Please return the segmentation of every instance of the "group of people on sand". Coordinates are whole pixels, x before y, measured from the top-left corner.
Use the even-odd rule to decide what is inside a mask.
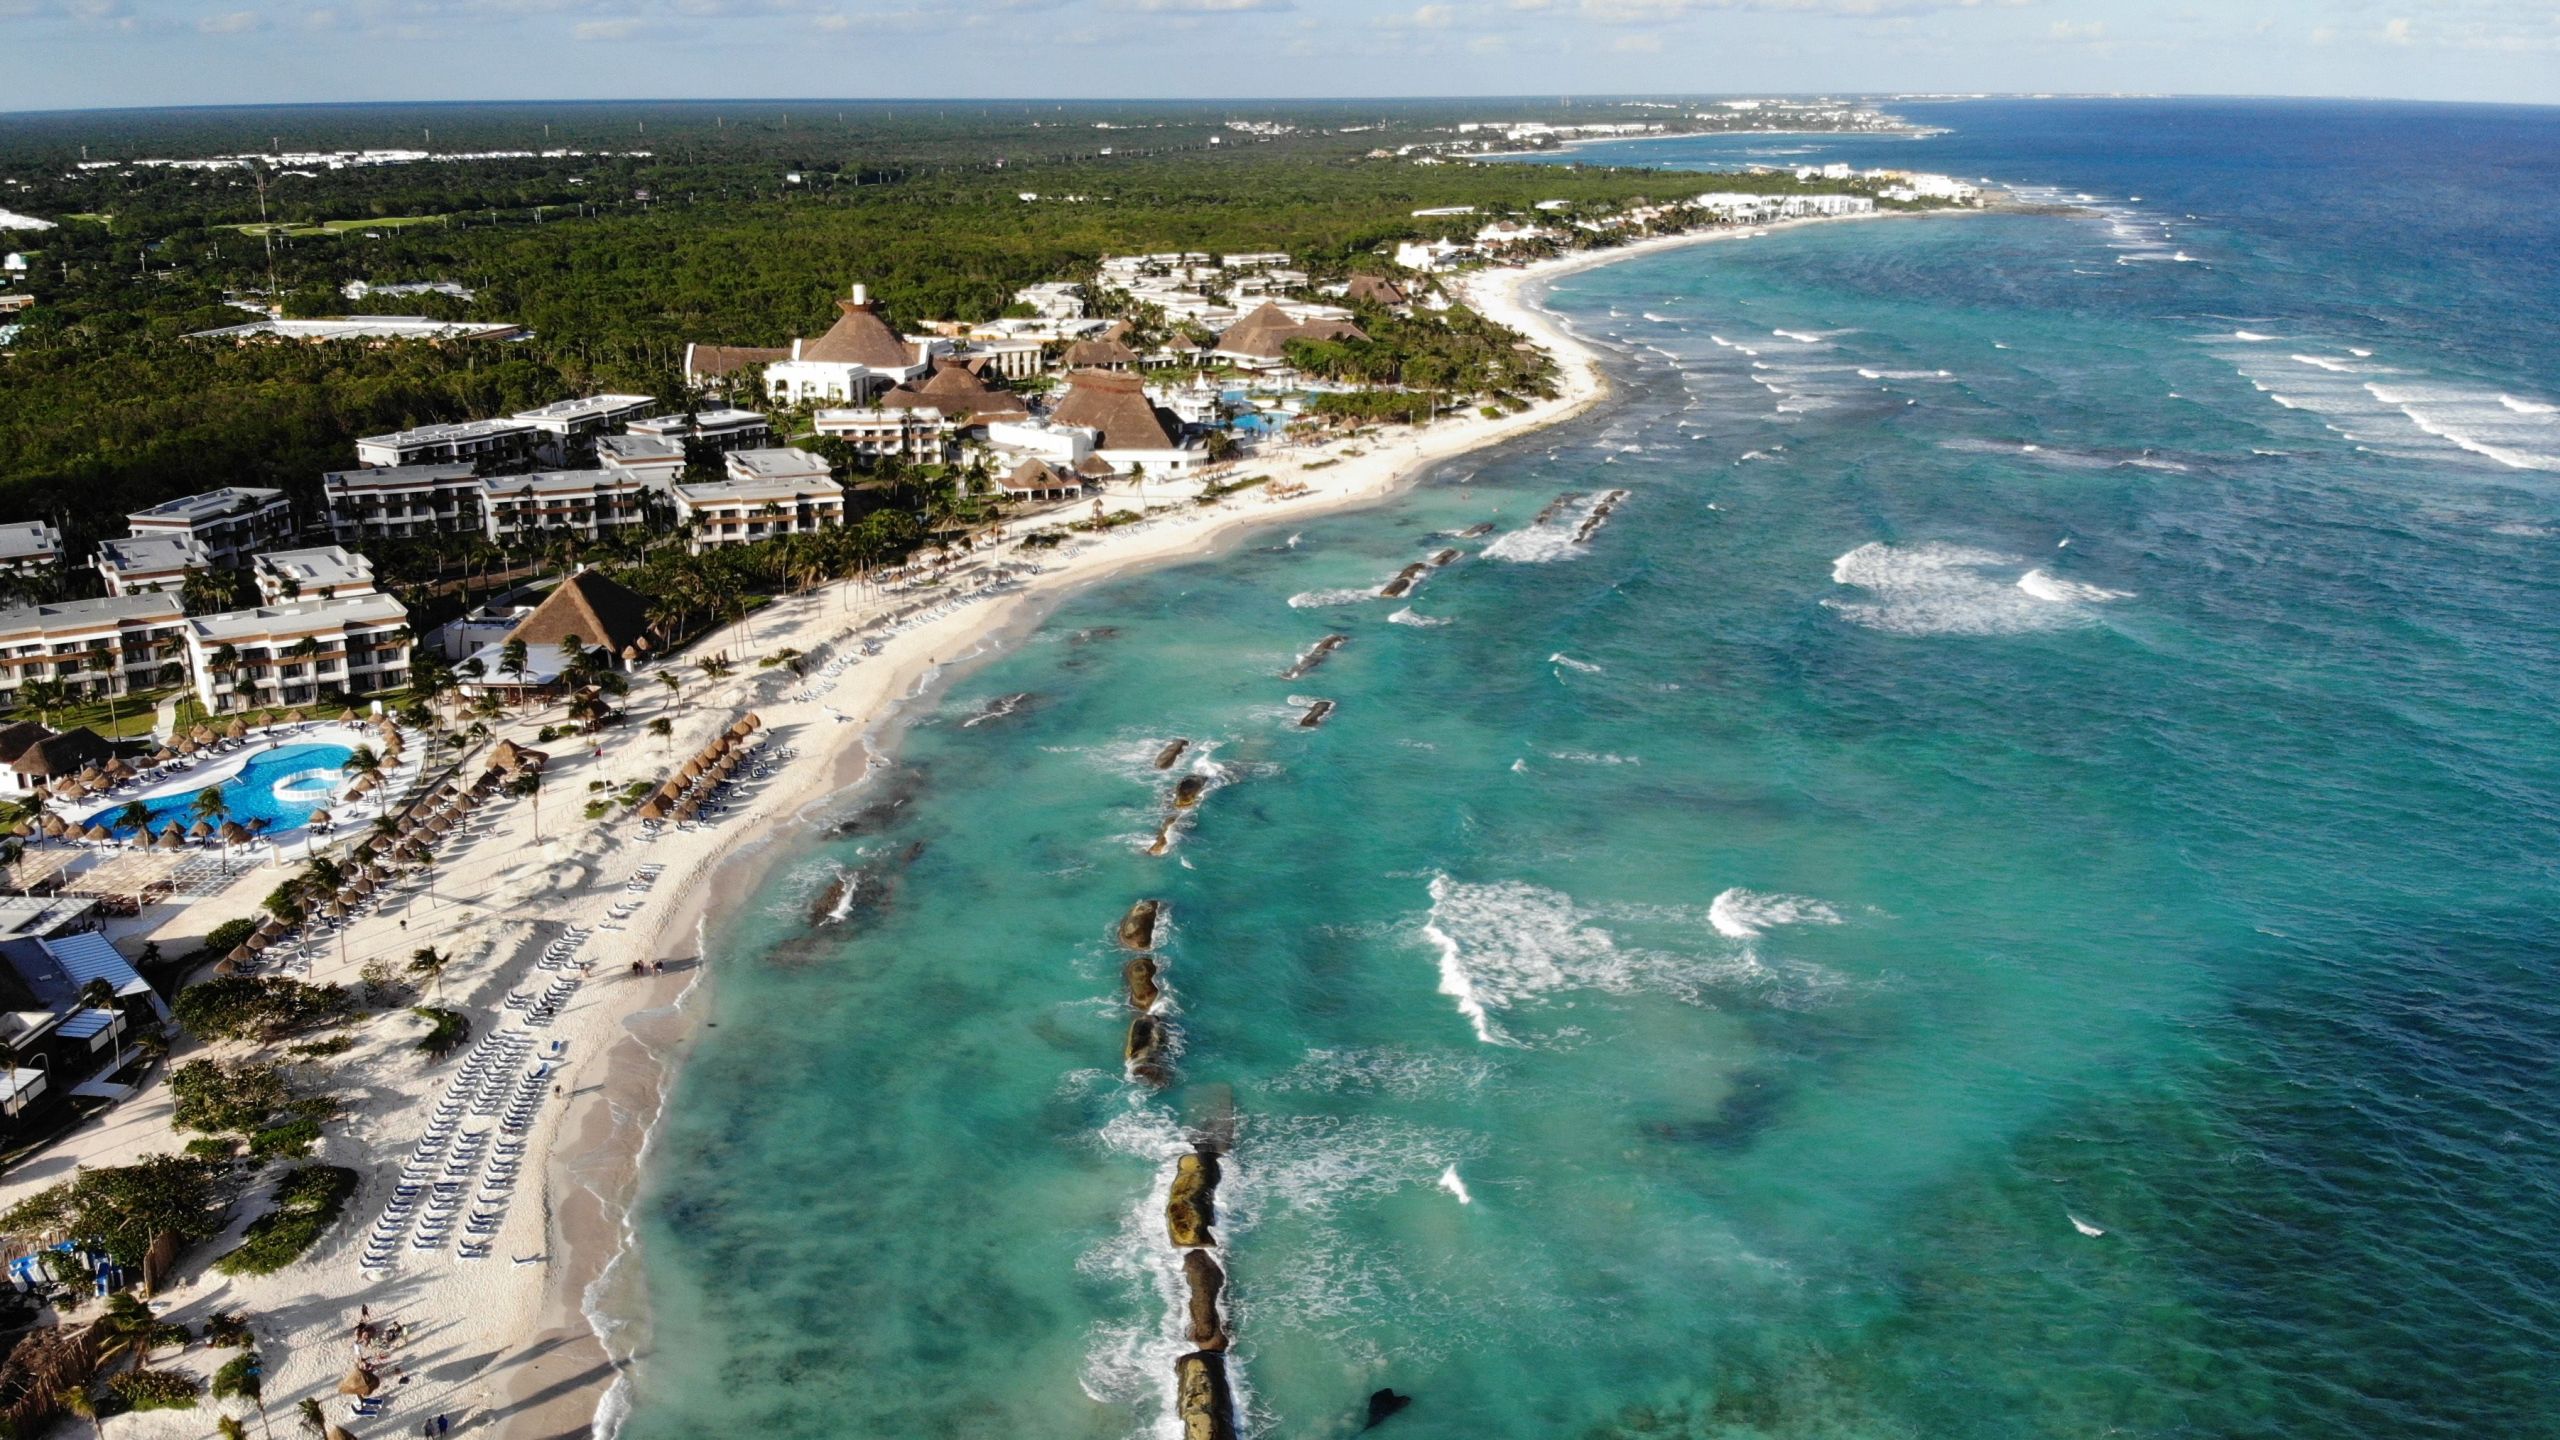
[[[652,974],[664,974],[666,969],[666,962],[662,958],[651,961],[633,960],[630,965],[629,974],[636,977]]]

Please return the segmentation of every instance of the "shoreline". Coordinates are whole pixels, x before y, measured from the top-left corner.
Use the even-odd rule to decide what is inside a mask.
[[[690,1012],[709,967],[697,948],[691,978],[674,1001],[621,1013],[601,1062],[604,1082],[578,1091],[562,1116],[544,1179],[553,1263],[529,1330],[507,1338],[491,1370],[501,1440],[555,1440],[575,1434],[611,1435],[629,1410],[629,1365],[646,1350],[647,1311],[632,1214],[647,1182],[647,1162],[699,1019]],[[1474,309],[1551,349],[1562,372],[1559,397],[1498,421],[1463,421],[1345,457],[1339,441],[1298,454],[1287,469],[1320,462],[1328,474],[1377,460],[1368,473],[1283,501],[1261,496],[1173,514],[1165,532],[1110,555],[1111,531],[1075,564],[1039,576],[1023,588],[891,641],[890,646],[950,626],[950,659],[912,644],[864,663],[892,672],[876,707],[859,717],[849,742],[809,766],[813,781],[787,796],[758,796],[720,827],[733,836],[753,824],[806,822],[817,807],[840,799],[875,773],[894,733],[921,713],[917,701],[1028,635],[1075,594],[1142,569],[1211,557],[1266,526],[1371,506],[1393,497],[1438,464],[1562,423],[1592,408],[1609,393],[1597,353],[1522,295],[1531,285],[1643,252],[1633,247],[1462,277],[1456,287]],[[715,921],[722,903],[741,903],[769,871],[759,860],[798,837],[787,828],[746,844],[726,843],[698,862],[681,898],[650,928],[654,948],[664,953]],[[1657,246],[1738,236],[1708,233],[1648,242]],[[694,650],[717,650],[717,637],[706,637]]]
[[[926,628],[938,634],[953,618],[950,659],[910,644],[896,659],[883,649],[893,680],[838,753],[812,767],[829,777],[769,806],[762,795],[722,827],[801,820],[865,782],[929,694],[1033,632],[1064,602],[1092,587],[1142,569],[1215,557],[1232,543],[1269,525],[1373,506],[1393,498],[1438,464],[1538,432],[1589,411],[1610,394],[1601,351],[1531,295],[1571,274],[1667,251],[1822,225],[1986,212],[1914,211],[1803,219],[1679,234],[1460,276],[1451,284],[1469,306],[1551,350],[1563,375],[1559,397],[1497,422],[1467,421],[1346,459],[1335,441],[1294,458],[1324,463],[1326,476],[1365,460],[1379,462],[1368,475],[1289,500],[1173,512],[1173,525],[1147,543],[1036,577],[1032,584]],[[612,1436],[629,1410],[630,1365],[645,1352],[648,1307],[631,1216],[647,1182],[647,1160],[699,1021],[686,1011],[709,967],[703,965],[659,1027],[631,1028],[645,1012],[629,1012],[604,1060],[608,1083],[561,1118],[561,1134],[577,1140],[556,1148],[545,1170],[547,1192],[578,1191],[559,1206],[553,1230],[554,1263],[536,1327],[512,1339],[491,1374],[501,1379],[500,1440],[554,1440],[585,1434]],[[792,842],[788,831],[751,845],[723,844],[700,868],[686,897],[652,928],[658,947],[718,918],[714,894],[734,905],[753,893],[767,871],[742,872],[752,859]],[[708,636],[695,649],[718,648]]]

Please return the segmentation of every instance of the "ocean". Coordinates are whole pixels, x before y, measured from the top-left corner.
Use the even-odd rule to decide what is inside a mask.
[[[1986,101],[1915,108],[1937,138],[1751,137],[1584,150],[1583,163],[1850,159],[1984,175],[2079,211],[1847,224],[1670,251],[1565,277],[1550,303],[1607,356],[1615,393],[1580,420],[1446,464],[1379,508],[1253,533],[1222,556],[1093,588],[923,701],[882,772],[787,841],[712,939],[702,1029],[671,1098],[637,1223],[651,1303],[626,1438],[1167,1435],[1182,1296],[1161,1205],[1189,1127],[1233,1125],[1219,1218],[1247,1435],[1347,1436],[1381,1386],[1414,1397],[1380,1432],[1422,1437],[2488,1436],[2560,1433],[2560,916],[2560,642],[2560,111],[2374,105]],[[1117,920],[1141,896],[1168,902],[1173,1084],[1158,1092],[1125,1078]],[[1181,776],[1209,782],[1166,855],[1145,854]],[[1350,639],[1298,679],[1281,675],[1329,633]],[[1370,592],[1449,548],[1409,596]]]

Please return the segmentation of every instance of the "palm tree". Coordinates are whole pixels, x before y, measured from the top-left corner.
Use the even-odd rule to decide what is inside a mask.
[[[88,643],[89,667],[99,672],[99,678],[93,682],[93,693],[102,693],[107,702],[110,722],[107,733],[112,738],[116,729],[116,698],[120,676],[120,653],[110,641],[100,637]]]
[[[646,728],[648,733],[661,739],[662,743],[662,753],[671,748],[672,722],[668,717],[661,715],[652,719]]]
[[[341,767],[343,772],[353,776],[380,773],[382,766],[381,759],[369,744],[359,744],[354,747]]]
[[[431,946],[415,949],[407,968],[409,973],[426,975],[430,980],[432,998],[440,987],[441,974],[450,962],[450,958]]]
[[[96,1394],[89,1384],[76,1384],[64,1387],[55,1397],[62,1409],[73,1415],[87,1420],[92,1424],[97,1440],[104,1440],[101,1406],[104,1397]]]
[[[669,702],[681,709],[682,699],[682,682],[672,670],[661,670],[657,677],[658,682],[668,693]]]
[[[227,819],[231,813],[225,793],[221,786],[212,786],[198,792],[190,802],[189,811],[194,818],[210,823],[215,823]]]
[[[315,1436],[325,1435],[328,1426],[321,1402],[315,1397],[304,1397],[297,1404],[298,1417],[307,1430]]]
[[[142,801],[133,801],[120,808],[115,816],[114,823],[115,828],[131,830],[146,838],[151,815],[150,807]]]
[[[520,687],[529,670],[529,657],[526,641],[510,638],[501,647],[499,667],[501,673],[509,677]]]
[[[28,678],[20,685],[17,698],[20,705],[35,709],[41,722],[49,727],[55,712],[65,704],[69,698],[66,687],[59,680],[42,677]]]
[[[508,794],[530,798],[534,827],[534,839],[538,844],[541,840],[538,796],[541,789],[541,779],[539,771],[528,768],[521,771],[505,786]]]

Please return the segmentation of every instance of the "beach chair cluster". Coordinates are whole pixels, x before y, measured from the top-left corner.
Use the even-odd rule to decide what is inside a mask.
[[[771,746],[759,716],[749,713],[689,761],[637,807],[643,841],[659,839],[671,825],[680,832],[693,833],[719,821],[734,798],[733,787],[743,781],[769,779],[779,764],[797,756],[796,748]]]
[[[388,1276],[406,1251],[419,1255],[440,1253],[451,1243],[460,1259],[489,1258],[525,1157],[529,1133],[554,1076],[563,1045],[554,1041],[540,1061],[529,1065],[536,1038],[524,1030],[509,1030],[486,1037],[466,1055],[430,1115],[429,1124],[395,1181],[391,1198],[367,1236],[359,1268],[370,1277]]]
[[[639,866],[624,888],[626,898],[609,908],[607,920],[598,928],[617,930],[625,929],[624,923],[646,905],[648,896],[665,871],[665,865],[652,863]]]

